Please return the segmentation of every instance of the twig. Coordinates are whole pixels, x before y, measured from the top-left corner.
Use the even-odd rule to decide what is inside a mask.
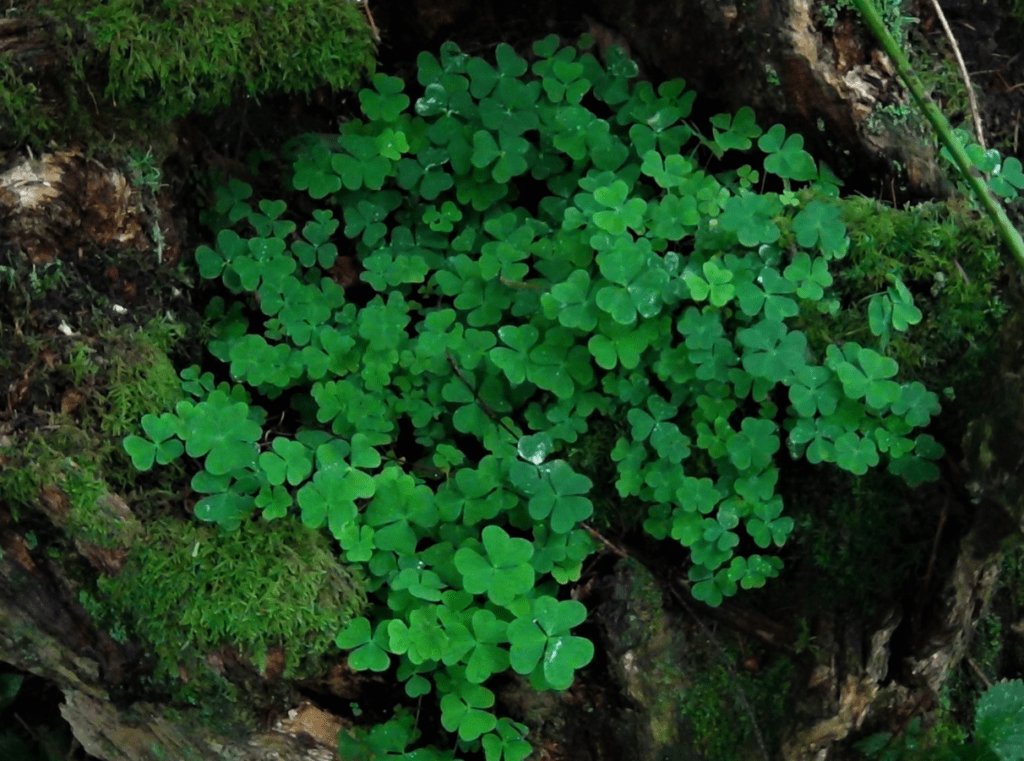
[[[953,53],[966,88],[975,129],[976,137],[980,146],[985,149],[985,143],[976,100],[971,81],[957,43],[940,5],[938,0],[932,0],[932,4],[948,39],[952,47]]]
[[[381,41],[379,30],[375,23],[372,13],[370,9],[368,0],[363,0],[362,5],[363,6],[375,40],[379,44]]]
[[[473,395],[475,400],[489,418],[496,421],[496,415],[483,400],[480,399],[474,387],[469,382],[462,372],[450,351],[446,350],[446,356],[453,370],[466,387]]]
[[[627,552],[618,547],[604,537],[595,529],[585,522],[581,522],[581,527],[613,553],[623,558],[629,558],[630,556]]]
[[[721,657],[722,661],[732,680],[738,697],[750,721],[758,746],[765,761],[772,761],[757,721],[755,714],[739,682],[738,675],[730,662],[727,654],[714,635],[692,609],[677,590],[670,583],[669,590],[673,597],[695,621],[707,639],[716,649]]]
[[[993,686],[991,682],[982,671],[974,659],[968,656],[965,659],[967,663],[982,682],[987,690]]]

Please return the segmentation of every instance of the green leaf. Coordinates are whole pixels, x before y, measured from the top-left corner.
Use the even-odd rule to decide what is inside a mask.
[[[371,79],[375,92],[364,88],[360,91],[359,98],[363,111],[369,119],[374,121],[393,122],[397,121],[399,114],[407,108],[410,102],[409,98],[402,93],[404,82],[399,78],[377,73]]]
[[[735,232],[741,245],[755,247],[765,243],[773,243],[779,239],[781,232],[773,218],[781,212],[782,206],[776,197],[771,195],[759,195],[751,193],[732,197],[727,200],[719,221],[723,229]]]
[[[342,649],[351,650],[348,661],[350,667],[356,671],[368,670],[378,672],[386,671],[390,665],[390,659],[384,648],[387,642],[386,633],[387,621],[379,622],[375,633],[371,636],[371,624],[364,616],[352,620],[347,627],[336,635],[335,644]]]
[[[533,553],[533,546],[529,541],[519,538],[512,538],[501,527],[492,525],[484,528],[482,532],[483,547],[486,556],[482,556],[475,550],[464,546],[455,553],[455,566],[462,575],[465,590],[474,594],[487,594],[489,599],[497,605],[507,607],[534,587],[534,571],[529,561]]]
[[[742,329],[737,332],[738,342],[747,349],[742,358],[743,368],[753,376],[764,378],[773,382],[785,381],[800,372],[806,365],[805,355],[807,350],[807,342],[805,334],[797,330],[790,332],[782,322],[767,319],[763,319],[750,328]]]
[[[793,228],[797,235],[797,242],[807,249],[818,243],[824,251],[834,254],[841,250],[846,236],[846,228],[840,218],[841,210],[840,205],[827,203],[814,199],[796,215],[793,222]]]
[[[795,134],[785,138],[785,127],[777,123],[757,141],[759,149],[768,154],[764,162],[764,169],[784,179],[803,181],[812,181],[817,179],[818,173],[814,160],[803,148],[803,137]]]
[[[873,408],[882,409],[894,403],[900,398],[901,390],[899,384],[887,379],[896,375],[898,366],[895,360],[885,357],[870,349],[858,347],[852,352],[848,344],[847,356],[852,354],[856,357],[857,365],[847,362],[839,362],[835,369],[847,395],[854,399],[863,399]]]
[[[591,661],[594,653],[594,646],[589,640],[571,635],[569,630],[586,620],[586,609],[581,602],[573,600],[558,601],[551,597],[541,596],[533,600],[531,612],[514,620],[508,627],[508,636],[511,643],[511,665],[516,672],[524,675],[529,674],[539,667],[545,683],[552,689],[565,690],[571,686],[575,671]]]
[[[776,427],[775,423],[769,420],[747,417],[742,422],[740,432],[729,440],[727,448],[731,462],[742,472],[752,468],[756,471],[763,470],[771,463],[773,454],[780,448],[779,438],[775,435]]]
[[[506,325],[498,329],[498,335],[502,342],[511,348],[498,347],[490,350],[487,355],[497,367],[502,370],[512,385],[518,385],[526,381],[526,374],[529,364],[528,353],[537,341],[540,332],[532,324],[520,326]]]
[[[441,699],[441,722],[445,729],[451,732],[458,732],[459,738],[464,741],[471,741],[492,730],[497,726],[497,719],[491,712],[482,709],[491,708],[494,704],[494,694],[482,686],[466,682],[457,686],[455,692],[444,695]]]

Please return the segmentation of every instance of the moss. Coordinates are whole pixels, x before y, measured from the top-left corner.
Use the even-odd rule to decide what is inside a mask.
[[[692,663],[703,663],[703,668],[691,675],[693,683],[683,696],[679,713],[692,732],[694,747],[709,761],[738,761],[762,757],[755,740],[750,715],[739,697],[739,689],[746,697],[770,752],[779,746],[781,739],[780,733],[787,715],[793,671],[792,662],[781,656],[757,674],[739,671],[734,678],[722,664],[720,655],[708,645],[707,658],[701,660],[691,655]],[[734,647],[727,647],[730,659],[739,660],[739,654]]]
[[[936,393],[948,388],[959,394],[985,378],[988,364],[997,353],[999,331],[1009,307],[999,298],[999,284],[1004,275],[996,234],[991,222],[953,202],[924,204],[907,210],[898,210],[866,197],[847,199],[842,206],[842,217],[849,229],[851,241],[847,257],[834,263],[835,291],[843,306],[836,318],[809,318],[805,326],[809,341],[821,353],[829,343],[853,341],[870,346],[885,342],[871,332],[867,309],[871,295],[887,291],[896,275],[906,283],[924,319],[903,333],[894,333],[882,350],[898,361],[903,381],[918,380]]]
[[[341,91],[352,86],[375,65],[374,33],[358,3],[327,0],[280,0],[251,4],[232,1],[142,3],[136,0],[49,0],[40,7],[29,6],[23,13],[50,20],[62,74],[63,91],[58,91],[40,75],[0,64],[0,106],[8,104],[15,117],[4,137],[19,141],[29,138],[44,144],[59,131],[77,135],[86,146],[108,142],[90,139],[89,133],[101,127],[90,112],[102,113],[103,131],[113,127],[121,142],[127,134],[138,143],[146,133],[162,134],[161,126],[192,111],[208,113],[242,96],[257,97],[278,93],[306,93],[325,83]]]
[[[320,655],[335,651],[333,636],[365,609],[366,597],[361,581],[336,560],[324,536],[293,521],[244,523],[238,532],[222,533],[211,527],[163,519],[147,527],[147,538],[136,546],[122,574],[98,581],[100,616],[120,616],[131,634],[148,644],[157,657],[156,682],[188,702],[202,701],[217,693],[234,694],[235,688],[209,666],[205,656],[221,648],[231,648],[245,664],[264,670],[268,650],[277,647],[285,648],[285,676],[307,676],[315,673]]]

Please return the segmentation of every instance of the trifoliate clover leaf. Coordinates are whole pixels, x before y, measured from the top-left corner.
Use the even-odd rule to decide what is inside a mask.
[[[539,486],[530,498],[528,505],[529,514],[536,522],[549,518],[550,527],[554,532],[564,534],[569,532],[577,523],[590,517],[593,512],[593,504],[584,495],[588,494],[593,485],[590,479],[573,471],[570,465],[563,460],[556,460],[538,467],[538,473],[542,479]]]
[[[468,681],[478,684],[485,681],[494,674],[504,672],[509,666],[509,651],[500,645],[507,643],[507,622],[500,620],[490,610],[478,609],[472,613],[471,624],[474,644],[466,660],[466,677]]]
[[[495,365],[502,370],[512,385],[519,385],[525,381],[527,369],[529,365],[528,352],[536,343],[540,332],[531,324],[521,326],[505,325],[498,329],[498,336],[509,348],[499,347],[489,350],[488,356]]]
[[[783,273],[785,278],[797,286],[797,296],[817,301],[823,298],[824,290],[833,284],[833,278],[829,272],[826,260],[820,256],[813,259],[805,252],[800,252],[794,257],[793,261]]]
[[[550,293],[541,294],[541,303],[545,316],[549,319],[557,319],[564,327],[577,329],[587,332],[593,331],[597,324],[599,312],[596,306],[590,275],[586,270],[575,269],[565,281],[552,286]]]
[[[357,512],[355,501],[373,496],[376,486],[373,478],[364,472],[352,468],[343,462],[331,466],[319,468],[311,481],[300,488],[296,495],[301,511],[302,523],[309,528],[319,528],[327,524],[336,537],[356,518]]]
[[[745,521],[745,528],[758,547],[767,548],[774,542],[778,546],[782,546],[792,531],[795,524],[792,518],[780,517],[783,509],[781,496],[775,495],[766,501],[755,504],[752,516]]]
[[[484,528],[482,532],[483,547],[486,557],[480,555],[477,551],[467,547],[460,548],[455,554],[455,565],[463,577],[465,590],[474,594],[487,594],[489,599],[497,605],[506,607],[531,590],[534,584],[534,571],[529,562],[533,554],[533,545],[525,539],[511,537],[501,527],[492,525]]]
[[[728,568],[720,569],[717,573],[713,570],[720,566],[721,562],[711,565],[700,563],[691,567],[688,572],[688,577],[694,583],[690,593],[697,599],[712,607],[718,607],[725,597],[735,595],[737,588],[736,583],[733,579]],[[718,552],[715,559],[720,559],[724,553],[725,557],[722,562],[729,557],[731,553]]]
[[[676,498],[680,507],[684,512],[694,514],[698,513],[706,515],[713,511],[723,496],[712,480],[708,478],[696,478],[687,476],[683,486],[676,491]]]
[[[753,376],[764,378],[773,382],[781,382],[787,380],[806,366],[805,354],[807,349],[807,340],[805,334],[799,331],[788,331],[783,322],[763,319],[750,328],[742,329],[737,332],[738,341],[748,350],[744,352],[742,359],[743,368]]]
[[[342,186],[342,179],[332,167],[332,154],[324,143],[320,142],[301,153],[294,165],[295,172],[292,179],[293,186],[298,190],[306,190],[313,199],[321,199],[330,194],[337,192]]]
[[[892,412],[904,418],[908,424],[914,427],[923,427],[927,425],[933,415],[937,415],[941,410],[938,397],[935,393],[927,391],[923,384],[917,381],[900,386],[899,398],[892,403]]]
[[[699,272],[689,266],[683,273],[683,278],[689,290],[690,296],[693,300],[699,302],[709,299],[711,304],[716,307],[723,307],[735,296],[735,286],[732,282],[734,275],[732,271],[712,259],[703,264]]]
[[[481,739],[485,754],[485,761],[524,761],[533,751],[532,745],[524,739],[528,730],[525,725],[516,723],[506,718],[502,718],[498,722],[495,731],[485,735]]]
[[[846,236],[846,228],[840,218],[841,210],[840,205],[827,203],[817,200],[813,200],[795,216],[793,223],[793,228],[797,235],[797,241],[802,247],[809,248],[820,243],[821,250],[834,254],[841,250]]]
[[[410,100],[403,92],[404,82],[399,78],[378,73],[373,76],[372,83],[376,92],[366,89],[360,90],[359,97],[363,111],[370,120],[392,123],[397,121],[400,114],[409,106]]]
[[[498,135],[497,143],[489,131],[481,130],[474,133],[472,161],[473,166],[482,169],[491,167],[491,175],[496,183],[506,184],[515,176],[525,173],[530,166],[526,157],[532,148],[526,139],[502,131]]]
[[[127,436],[123,444],[125,450],[129,455],[135,468],[140,471],[150,470],[155,460],[160,466],[170,463],[184,452],[184,446],[180,440],[170,438],[178,435],[181,428],[181,419],[172,413],[165,413],[159,416],[148,414],[141,419],[142,428],[151,440],[134,435]]]
[[[1012,200],[1017,197],[1017,190],[1024,189],[1024,173],[1021,162],[1016,157],[1008,157],[1002,163],[1001,167],[994,173],[989,182],[991,188],[1002,197]]]
[[[763,470],[771,463],[773,454],[780,448],[780,442],[775,433],[777,427],[773,421],[760,418],[746,417],[741,424],[741,430],[727,442],[727,450],[731,461],[739,471],[745,471],[752,468],[756,471]]]
[[[561,399],[571,399],[579,387],[586,388],[593,384],[594,376],[590,353],[587,348],[577,343],[572,331],[557,325],[547,331],[543,342],[531,350],[529,354],[530,365],[527,370],[527,378],[538,387],[552,392]]]
[[[387,467],[372,480],[372,489],[366,488],[370,493],[361,496],[374,498],[366,508],[364,514],[364,522],[375,529],[374,542],[378,549],[396,552],[401,555],[412,555],[415,551],[417,536],[415,526],[428,529],[436,525],[438,520],[437,512],[429,487],[417,483],[415,478],[396,467]],[[352,473],[361,473],[353,469]]]
[[[736,112],[735,116],[727,113],[714,116],[711,121],[714,126],[713,133],[714,142],[722,151],[729,150],[748,150],[752,144],[751,139],[759,137],[762,133],[761,128],[756,124],[754,110],[748,107],[743,107]]]
[[[262,434],[261,426],[250,418],[249,405],[233,401],[222,391],[218,390],[213,392],[186,417],[180,434],[185,440],[185,451],[191,457],[200,457],[206,455],[205,468],[214,475],[222,475],[256,463],[256,443]]]
[[[259,463],[271,485],[279,486],[284,484],[286,480],[292,486],[297,485],[309,477],[313,466],[313,454],[310,448],[300,442],[276,436],[272,444],[272,451],[266,451],[260,454]]]
[[[902,280],[896,278],[894,282],[895,287],[887,290],[892,303],[892,326],[899,331],[906,331],[910,325],[918,324],[922,318],[922,313],[913,303],[912,296]]]
[[[848,431],[835,440],[836,463],[842,468],[856,475],[864,475],[868,469],[878,464],[879,458],[875,443],[871,439],[863,437],[852,431]]]
[[[634,327],[622,324],[615,320],[608,318],[600,320],[599,333],[591,337],[587,346],[599,366],[607,370],[614,369],[619,362],[626,369],[633,369],[638,366],[642,355],[652,344],[662,332],[662,326],[653,320],[647,320]]]
[[[497,724],[497,718],[486,709],[494,706],[494,694],[489,690],[477,684],[464,682],[457,685],[454,693],[445,694],[441,699],[441,722],[445,729],[451,732],[458,732],[459,738],[464,741],[471,741],[494,729]]]
[[[724,330],[719,313],[706,307],[702,313],[694,307],[689,307],[677,324],[677,331],[684,336],[686,347],[692,351],[707,351],[712,349],[717,341],[724,336]]]
[[[576,600],[559,601],[549,596],[541,596],[533,600],[531,612],[514,620],[508,627],[508,637],[511,644],[511,666],[517,673],[527,675],[539,667],[543,680],[551,689],[564,690],[571,686],[575,671],[589,663],[593,659],[594,647],[589,640],[571,635],[570,630],[584,621],[587,614],[585,606]]]
[[[815,417],[816,412],[827,416],[833,413],[842,394],[842,388],[836,381],[834,373],[827,368],[818,366],[806,366],[798,370],[790,386],[789,392],[790,400],[798,414],[805,418]]]
[[[801,135],[795,134],[785,138],[785,128],[780,124],[776,124],[757,140],[759,149],[768,154],[764,162],[765,170],[785,179],[801,181],[813,181],[818,177],[818,171],[813,157],[803,149],[804,140]]]
[[[412,759],[419,751],[406,754],[406,748],[419,733],[415,728],[415,717],[403,708],[399,707],[391,720],[374,726],[368,731],[358,728],[338,733],[338,756],[347,759],[388,759],[392,761],[397,758]]]
[[[597,211],[594,215],[594,222],[598,227],[612,235],[621,235],[629,228],[641,234],[644,229],[644,216],[646,209],[646,202],[640,198],[628,199],[630,188],[625,181],[618,179],[610,185],[598,188],[594,192],[594,198],[601,207],[608,210]]]
[[[448,643],[448,639],[443,628],[438,621],[437,613],[439,605],[428,605],[411,610],[408,623],[400,619],[391,620],[387,625],[388,639],[388,650],[398,655],[404,655],[414,664],[418,665],[428,661],[440,661],[443,657]]]
[[[363,671],[368,670],[378,672],[386,671],[390,665],[390,659],[386,650],[388,646],[387,621],[381,621],[371,637],[371,624],[364,616],[351,620],[347,627],[336,635],[335,644],[343,650],[352,650],[348,659],[349,666],[355,671]]]
[[[900,476],[913,488],[922,484],[936,481],[939,477],[939,471],[934,461],[943,456],[945,449],[930,436],[924,433],[916,438],[913,454],[889,460],[889,472]]]
[[[886,379],[895,376],[898,371],[898,366],[895,360],[883,356],[868,348],[858,347],[855,355],[858,366],[848,362],[839,363],[835,371],[842,384],[847,395],[853,399],[864,399],[868,405],[876,409],[882,409],[894,403],[901,397],[900,384]]]
[[[765,267],[760,270],[756,284],[746,279],[736,285],[736,295],[742,311],[747,315],[753,317],[763,311],[768,320],[782,320],[799,314],[799,307],[795,301],[787,296],[796,290],[796,286],[785,278],[773,267]]]
[[[782,207],[777,198],[771,195],[748,194],[733,196],[726,202],[723,212],[718,218],[722,228],[736,234],[741,245],[755,247],[767,243],[773,243],[781,237],[781,231],[772,218],[781,213]]]
[[[776,557],[766,557],[759,555],[753,555],[746,558],[740,557],[734,558],[727,571],[729,578],[745,590],[764,587],[767,579],[777,577],[783,561]]]

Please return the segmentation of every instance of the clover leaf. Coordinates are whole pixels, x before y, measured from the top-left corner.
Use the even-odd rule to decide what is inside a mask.
[[[785,128],[780,124],[776,124],[757,140],[759,149],[769,155],[764,160],[764,169],[784,179],[803,181],[812,181],[818,178],[818,171],[814,160],[803,148],[803,136],[795,134],[785,138]]]
[[[578,269],[572,272],[565,281],[554,285],[549,292],[540,297],[545,316],[549,319],[557,319],[560,324],[567,328],[576,328],[590,333],[596,327],[599,313],[596,307],[590,275],[586,270]]]
[[[579,521],[586,520],[593,512],[593,504],[584,495],[588,494],[593,484],[590,479],[573,471],[570,465],[562,459],[536,466],[523,462],[513,463],[510,474],[514,484],[523,489],[531,496],[528,505],[529,515],[537,522],[549,518],[551,529],[557,533],[568,533]]]
[[[594,646],[589,640],[571,635],[570,630],[584,621],[587,615],[585,605],[575,600],[560,601],[548,596],[541,596],[532,600],[531,612],[514,620],[508,627],[508,636],[511,643],[511,666],[519,674],[527,675],[539,668],[543,681],[550,689],[565,690],[571,686],[575,671],[589,663],[594,656]]]
[[[525,382],[527,369],[529,365],[528,352],[536,343],[540,332],[531,324],[521,326],[506,325],[499,328],[498,335],[502,342],[511,348],[500,347],[492,349],[488,352],[488,356],[495,365],[503,371],[505,375],[514,386]]]
[[[869,468],[878,464],[879,460],[876,444],[869,438],[863,437],[852,431],[848,431],[835,440],[836,462],[839,466],[857,475],[864,475]]]
[[[527,726],[512,721],[506,718],[502,718],[498,721],[495,731],[484,735],[481,739],[485,754],[485,761],[522,761],[533,752],[533,748],[524,738],[527,732]]]
[[[741,472],[749,469],[762,470],[770,464],[773,454],[779,449],[780,443],[778,438],[775,434],[776,426],[774,422],[760,418],[747,417],[742,422],[740,431],[727,442],[727,449],[731,461]]]
[[[399,78],[378,73],[373,76],[371,81],[375,91],[364,89],[360,91],[359,96],[362,109],[368,118],[375,121],[394,122],[398,120],[399,114],[407,108],[410,102],[409,97],[403,94],[404,82]]]
[[[499,646],[508,642],[507,633],[508,623],[497,618],[490,610],[478,609],[473,612],[471,621],[474,643],[466,659],[466,677],[470,682],[478,684],[487,680],[491,675],[505,671],[510,665],[509,652],[506,648]]]
[[[805,252],[799,252],[794,258],[792,263],[787,267],[783,274],[785,278],[797,286],[797,296],[818,301],[822,299],[824,294],[824,289],[829,287],[833,282],[833,278],[829,272],[826,259],[819,257],[813,259]]]
[[[767,579],[777,577],[782,565],[781,559],[774,557],[766,557],[759,555],[752,555],[746,558],[737,557],[733,559],[727,571],[728,576],[733,582],[738,583],[744,590],[764,587]]]
[[[143,430],[151,439],[145,439],[136,435],[129,435],[123,442],[124,449],[129,455],[135,468],[141,471],[149,470],[153,465],[154,461],[162,465],[168,464],[178,458],[184,451],[184,446],[180,440],[170,438],[180,434],[182,420],[172,413],[165,413],[159,416],[148,414],[142,417],[141,423]]]
[[[780,517],[783,507],[781,496],[776,495],[767,501],[756,503],[753,510],[753,515],[746,520],[745,528],[758,547],[767,548],[774,542],[778,547],[783,545],[795,526],[793,519],[786,517]]]
[[[797,235],[797,242],[807,249],[819,242],[822,250],[835,254],[841,250],[846,236],[846,228],[840,219],[841,207],[835,204],[830,204],[817,200],[813,200],[797,214],[793,221],[793,228]]]
[[[457,685],[455,692],[444,695],[441,699],[441,722],[445,729],[452,732],[457,732],[462,741],[471,741],[492,730],[497,726],[497,719],[491,712],[483,710],[494,706],[494,694],[489,690],[479,685],[466,682]]]
[[[743,368],[753,376],[764,378],[773,382],[785,381],[802,370],[806,365],[805,354],[807,350],[807,340],[805,334],[799,331],[789,331],[781,321],[766,319],[761,320],[752,327],[739,330],[737,334],[738,341],[747,349],[742,358]]]
[[[834,369],[846,392],[853,399],[865,399],[868,405],[876,409],[882,409],[900,399],[901,389],[898,383],[886,379],[896,376],[898,366],[895,360],[885,357],[870,349],[861,347],[854,349],[848,345],[846,351],[847,357],[855,357],[856,363],[835,359]],[[837,349],[832,356],[838,357],[839,353]]]
[[[683,276],[690,293],[691,298],[699,302],[710,298],[710,303],[716,307],[724,307],[735,295],[735,286],[732,282],[734,275],[732,271],[713,260],[709,260],[702,265],[700,273],[688,267]]]
[[[474,594],[487,594],[489,599],[497,605],[507,607],[534,587],[534,571],[529,562],[533,554],[533,546],[529,541],[519,538],[513,538],[499,526],[491,525],[485,527],[482,532],[484,555],[469,547],[460,548],[455,555],[455,566],[462,575],[464,589]]]
[[[371,636],[371,624],[366,617],[359,617],[352,620],[345,629],[338,633],[334,642],[339,648],[353,651],[349,654],[348,663],[355,672],[368,670],[378,672],[386,671],[390,665],[390,659],[387,652],[388,642],[387,626],[389,621],[381,621]]]
[[[736,233],[741,246],[755,247],[765,243],[774,243],[781,235],[781,230],[772,218],[781,212],[782,206],[775,196],[749,193],[729,198],[719,219],[722,228]]]
[[[178,412],[183,420],[180,436],[185,440],[185,452],[191,457],[206,456],[205,467],[211,474],[222,475],[255,463],[257,454],[255,444],[262,434],[261,426],[251,419],[249,406],[243,402],[234,402],[224,391],[216,390],[194,407],[185,403],[179,403]]]
[[[789,388],[790,400],[799,415],[806,418],[812,417],[818,412],[827,416],[834,412],[842,393],[842,388],[836,381],[836,375],[828,368],[808,365],[798,370]]]
[[[927,391],[919,381],[914,381],[900,387],[899,397],[892,405],[892,412],[904,418],[909,425],[916,427],[923,427],[928,424],[932,416],[937,414],[941,409],[938,401],[938,397],[935,393]]]

